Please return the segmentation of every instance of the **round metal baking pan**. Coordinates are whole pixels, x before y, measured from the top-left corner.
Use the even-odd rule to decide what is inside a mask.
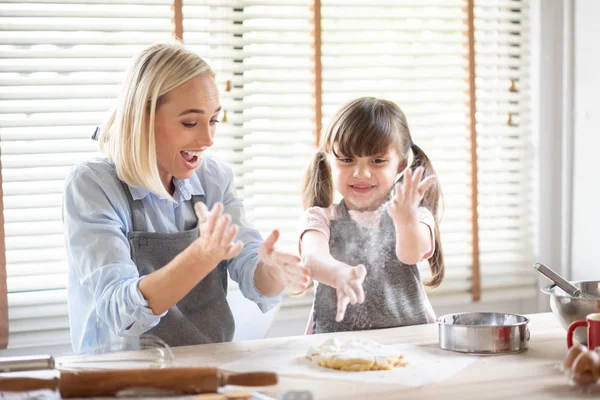
[[[437,320],[439,331],[439,344],[442,349],[465,353],[480,354],[494,354],[517,353],[527,349],[530,333],[528,327],[529,319],[524,316],[515,314],[484,312],[475,312],[471,313],[458,313],[441,316]]]

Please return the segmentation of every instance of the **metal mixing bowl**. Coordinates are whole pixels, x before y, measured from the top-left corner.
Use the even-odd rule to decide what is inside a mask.
[[[555,315],[564,329],[568,330],[569,325],[576,320],[585,320],[587,315],[593,313],[600,313],[600,281],[571,281],[572,284],[581,289],[582,293],[597,297],[598,299],[578,297],[572,297],[557,286],[553,284],[541,288],[541,291],[550,296],[550,304],[552,311]],[[579,342],[583,344],[587,344],[587,333],[585,328],[577,328],[574,333],[574,338]]]

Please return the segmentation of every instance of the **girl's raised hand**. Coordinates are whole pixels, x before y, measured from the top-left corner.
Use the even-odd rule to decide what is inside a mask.
[[[435,175],[431,175],[423,179],[424,167],[418,167],[413,171],[408,167],[405,173],[403,181],[397,184],[396,192],[393,198],[387,202],[387,209],[388,213],[393,220],[395,224],[406,225],[410,225],[418,222],[417,210],[425,193],[436,181]]]
[[[274,230],[259,247],[259,257],[270,276],[284,286],[289,288],[293,292],[302,292],[307,289],[310,283],[309,272],[298,256],[285,252],[280,251],[275,248],[275,244],[279,238],[280,234],[278,230]]]
[[[336,275],[334,279],[334,283],[337,293],[338,304],[336,316],[336,321],[339,322],[343,320],[348,304],[360,304],[364,302],[365,295],[362,285],[366,276],[366,269],[364,265],[360,264],[356,267],[346,266],[342,266],[336,269]]]
[[[192,243],[194,251],[193,253],[198,259],[211,264],[217,265],[222,261],[236,257],[241,251],[244,245],[242,241],[234,241],[238,233],[238,229],[237,225],[230,225],[231,217],[229,214],[223,214],[224,206],[220,203],[215,204],[210,212],[203,202],[197,202],[194,207],[199,223],[198,228],[200,232],[200,237]]]

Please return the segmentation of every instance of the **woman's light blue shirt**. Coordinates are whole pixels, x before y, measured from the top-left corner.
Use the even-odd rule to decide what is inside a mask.
[[[65,184],[62,213],[65,235],[69,274],[67,291],[72,345],[75,352],[89,352],[128,336],[138,336],[155,326],[165,314],[155,316],[137,286],[142,278],[131,258],[128,234],[132,229],[132,218],[128,202],[113,165],[105,159],[98,158],[76,165],[70,172]],[[243,295],[256,303],[264,313],[274,307],[281,299],[281,294],[269,297],[261,294],[254,285],[254,274],[259,261],[258,249],[262,240],[260,234],[245,221],[243,206],[236,194],[232,170],[228,165],[214,158],[205,157],[202,165],[191,178],[184,180],[175,180],[174,202],[160,197],[146,189],[137,187],[129,187],[134,200],[142,199],[146,215],[147,224],[149,232],[174,233],[196,227],[196,217],[190,201],[192,195],[204,195],[205,202],[210,210],[216,202],[222,202],[235,223],[240,227],[238,238],[245,243],[244,250],[227,264],[230,277],[237,282]]]

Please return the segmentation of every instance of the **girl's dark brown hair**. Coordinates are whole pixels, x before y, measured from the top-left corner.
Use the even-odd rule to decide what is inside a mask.
[[[331,170],[328,159],[329,154],[361,157],[378,155],[387,152],[390,146],[396,146],[401,157],[407,160],[412,149],[414,157],[411,167],[413,171],[419,166],[424,168],[423,178],[436,174],[432,164],[422,149],[413,143],[410,131],[404,113],[396,104],[390,101],[369,97],[364,97],[352,101],[341,108],[333,117],[326,132],[321,138],[319,147],[307,171],[303,182],[302,191],[303,204],[305,209],[316,206],[326,208],[333,203],[335,191]],[[443,251],[440,239],[438,212],[441,190],[437,181],[426,191],[420,205],[427,207],[433,215],[435,221],[434,234],[435,250],[429,261],[432,278],[426,285],[434,287],[439,286],[444,277]]]

